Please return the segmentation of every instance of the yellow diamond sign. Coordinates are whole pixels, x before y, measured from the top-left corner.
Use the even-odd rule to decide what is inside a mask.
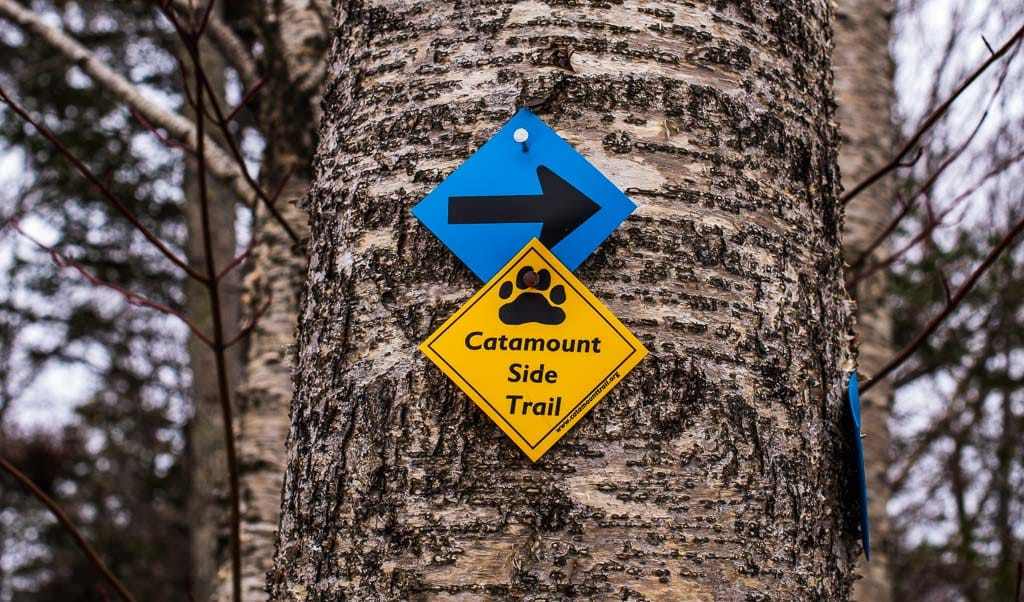
[[[448,376],[535,462],[646,356],[647,350],[550,251],[534,238],[479,291],[419,347]]]

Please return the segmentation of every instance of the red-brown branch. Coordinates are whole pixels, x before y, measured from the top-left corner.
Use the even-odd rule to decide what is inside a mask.
[[[122,287],[99,278],[90,272],[84,266],[50,246],[46,245],[21,229],[16,220],[8,220],[8,225],[22,236],[49,254],[54,264],[61,268],[69,267],[75,270],[92,285],[114,291],[121,295],[129,304],[149,308],[177,318],[189,328],[192,333],[209,346],[213,347],[213,341],[190,319],[185,315],[165,305]]]
[[[249,256],[253,249],[254,245],[254,240],[249,242],[249,245],[240,254],[235,257],[217,274],[216,279],[218,282],[226,275],[243,262],[245,258]]]
[[[263,86],[268,81],[268,77],[265,75],[260,77],[257,81],[250,86],[243,95],[238,104],[226,117],[226,121],[233,121],[237,115],[248,103]]]
[[[185,144],[168,137],[161,133],[158,129],[153,126],[137,111],[133,108],[130,108],[131,113],[138,123],[151,133],[162,143],[169,148],[181,150],[193,156],[196,152]]]
[[[193,36],[184,40],[194,66],[196,90],[197,140],[197,175],[200,205],[201,223],[208,291],[210,302],[213,326],[213,346],[224,433],[224,439],[229,477],[230,513],[230,542],[232,585],[232,599],[236,602],[241,602],[240,490],[238,465],[233,427],[233,411],[230,396],[225,353],[226,346],[222,319],[219,286],[213,251],[211,222],[209,212],[210,204],[207,190],[204,145],[204,98],[199,31],[197,29]],[[215,105],[216,96],[211,93]]]
[[[990,178],[1001,173],[1024,158],[1024,149],[1007,158],[994,166],[971,187],[957,196],[944,211],[939,214],[938,219],[932,214],[926,227],[900,250],[873,264],[865,270],[856,273],[848,280],[847,284],[850,288],[880,270],[890,265],[901,257],[912,248],[928,237],[934,229],[941,225],[942,219],[976,191]],[[850,268],[851,273],[865,261],[863,261],[874,248],[870,246]],[[905,206],[901,214],[910,210]],[[916,194],[921,192],[921,188]]]
[[[205,103],[197,103],[195,98],[187,97],[188,102],[196,109],[196,115],[207,115],[224,135],[225,141],[239,171],[249,186],[266,207],[272,216],[286,232],[294,243],[300,243],[299,236],[276,207],[263,189],[251,176],[240,149],[229,126],[229,120],[225,117],[217,99],[217,94],[207,77],[203,68],[196,59],[197,54],[190,50],[191,58],[194,63],[194,68],[196,79],[197,94],[201,96],[204,89],[210,98],[210,107],[214,110],[215,116],[209,114],[205,108]],[[184,29],[176,15],[171,10],[161,7],[161,11],[185,40],[189,38],[191,34],[184,33]]]
[[[942,311],[932,319],[922,331],[897,355],[891,360],[860,388],[862,393],[867,392],[875,383],[879,382],[895,369],[904,363],[931,335],[960,304],[988,269],[1004,251],[1011,247],[1015,239],[1024,229],[1024,219],[1020,219],[990,251],[986,257],[965,282],[945,305]]]
[[[72,538],[81,551],[85,554],[106,580],[125,601],[134,602],[134,598],[117,578],[102,561],[96,552],[58,504],[37,486],[24,474],[4,458],[0,456],[0,469],[9,474],[18,481],[27,489],[46,507]]]
[[[942,162],[910,196],[907,202],[902,203],[901,211],[876,237],[850,266],[850,272],[856,272],[878,247],[892,234],[902,221],[911,211],[914,201],[922,194],[929,190],[940,175],[944,173],[951,164],[962,155],[977,135],[989,115],[990,110],[1004,83],[1009,70],[1009,60],[1001,72],[996,86],[988,100],[983,113],[970,133],[959,146],[947,157]],[[923,149],[919,148],[914,162],[921,157]]]
[[[904,144],[894,157],[887,163],[841,197],[841,202],[845,205],[888,173],[897,168],[905,155],[918,144],[921,139],[948,110],[955,100],[985,71],[1024,37],[1024,25],[998,50],[994,53],[956,88],[951,95],[928,116],[918,129]]]
[[[243,252],[231,260],[217,275],[216,280],[219,281],[228,273],[236,267],[252,252],[255,242],[255,237]],[[279,197],[288,181],[295,171],[295,166],[292,166],[285,174],[274,193],[270,197],[270,202],[274,204]]]
[[[180,258],[170,249],[136,217],[112,191],[54,134],[47,128],[29,115],[27,111],[6,94],[5,90],[0,85],[0,99],[9,106],[18,116],[31,125],[49,141],[53,144],[66,159],[73,164],[77,171],[86,178],[115,209],[124,217],[164,256],[194,279],[203,282],[205,278],[190,268],[186,262]]]
[[[270,306],[270,301],[268,300],[253,316],[244,326],[242,326],[236,336],[229,340],[224,344],[225,348],[229,348],[236,344],[244,338],[255,328],[262,317]]]

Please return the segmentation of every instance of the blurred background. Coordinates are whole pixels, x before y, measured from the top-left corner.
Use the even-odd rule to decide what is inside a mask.
[[[224,484],[196,482],[196,408],[189,329],[174,317],[141,306],[117,290],[96,285],[62,259],[68,256],[94,276],[175,310],[188,311],[190,290],[182,275],[80,177],[52,145],[3,103],[0,108],[0,452],[60,504],[139,600],[184,600],[191,596],[191,497],[199,490],[224,503]],[[892,530],[875,539],[889,555],[894,600],[1014,600],[1024,546],[1024,251],[1018,241],[989,271],[945,323],[893,375],[889,457],[867,458],[883,470],[892,492],[888,507]],[[1007,229],[1024,216],[1024,66],[1019,44],[979,77],[922,138],[919,150],[897,170],[891,207],[904,213],[889,241],[887,296],[893,315],[893,349],[902,349],[947,302],[948,289],[956,290]],[[182,257],[188,255],[186,153],[162,142],[142,120],[44,42],[0,12],[0,86],[63,141],[160,238]],[[1024,5],[1018,0],[895,0],[891,39],[877,39],[877,52],[890,49],[895,66],[893,110],[896,137],[909,138],[958,85],[1024,24]],[[165,109],[187,112],[180,61],[182,44],[172,25],[148,2],[38,1],[22,2],[52,27],[63,29]],[[0,601],[109,600],[109,590],[52,515],[16,482],[0,473]],[[257,174],[264,142],[251,106],[238,114],[232,126],[245,160]],[[259,57],[253,14],[226,6],[219,18]],[[229,107],[238,103],[246,90],[236,69],[221,65],[216,78]],[[241,203],[233,211],[231,243],[239,252],[249,245],[252,217]],[[242,305],[237,281],[228,287],[227,302]],[[214,535],[225,546],[226,527]]]

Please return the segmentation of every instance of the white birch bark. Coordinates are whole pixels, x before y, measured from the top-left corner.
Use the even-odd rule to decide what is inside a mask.
[[[330,56],[314,184],[306,204],[311,216],[311,253],[301,318],[281,527],[270,587],[276,600],[603,599],[694,600],[832,600],[848,597],[855,551],[843,379],[852,364],[848,351],[849,313],[842,284],[830,62],[831,16],[827,2],[756,1],[698,5],[662,1],[591,3],[511,1],[465,4],[438,1],[341,3],[334,18],[337,40]],[[532,465],[471,402],[417,351],[415,347],[481,284],[408,211],[523,105],[529,105],[637,202],[639,210],[577,272],[581,278],[644,342],[652,354],[544,458]]]
[[[324,63],[322,58],[327,42],[325,24],[315,3],[304,0],[278,0],[263,3],[253,20],[260,26],[260,40],[264,47],[262,68],[269,79],[260,93],[260,121],[267,143],[262,171],[265,189],[273,189],[288,172],[292,174],[275,205],[302,240],[297,244],[261,204],[257,209],[251,268],[245,282],[244,303],[250,315],[263,311],[255,329],[249,334],[245,373],[240,390],[237,428],[242,506],[241,526],[243,601],[266,599],[266,575],[271,566],[280,508],[289,408],[292,397],[292,370],[298,305],[306,268],[305,244],[308,234],[306,213],[297,207],[310,184],[311,161],[316,139],[317,111]],[[230,600],[230,568],[224,556],[214,600]]]

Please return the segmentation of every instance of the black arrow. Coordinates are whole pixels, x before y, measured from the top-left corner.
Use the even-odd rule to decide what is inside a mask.
[[[549,248],[553,247],[586,221],[600,209],[599,205],[545,166],[537,166],[537,175],[542,191],[541,195],[473,196],[449,196],[448,213],[448,223],[453,224],[543,223],[539,241]]]

